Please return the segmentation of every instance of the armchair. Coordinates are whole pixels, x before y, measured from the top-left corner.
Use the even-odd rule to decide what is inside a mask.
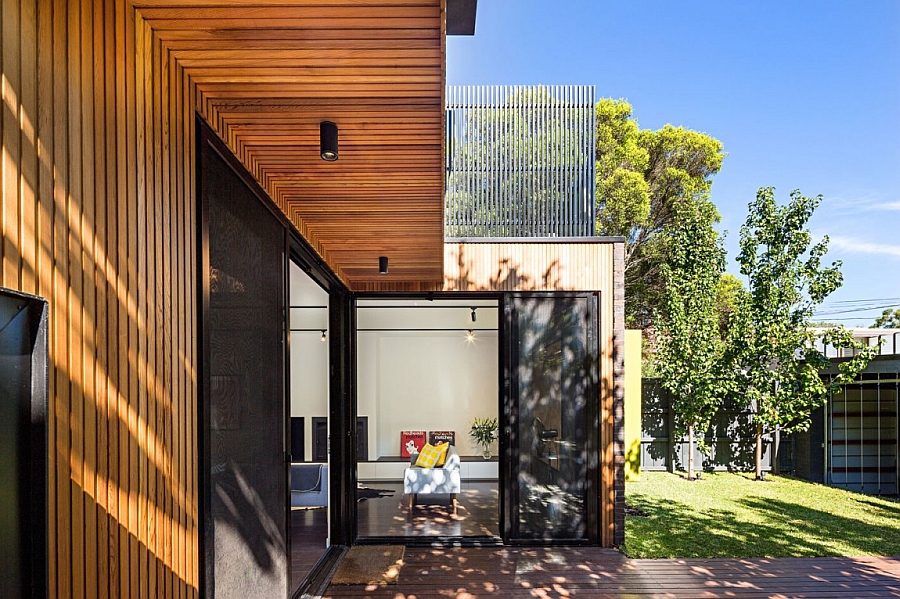
[[[291,507],[324,507],[328,505],[328,494],[327,490],[328,468],[327,464],[296,463],[291,465],[290,487],[291,491]]]
[[[456,514],[457,502],[457,495],[461,491],[460,458],[454,446],[449,446],[445,463],[442,467],[424,468],[414,466],[419,454],[410,455],[410,467],[406,468],[404,476],[404,492],[408,497],[409,510],[412,511],[418,494],[450,494],[453,513]]]

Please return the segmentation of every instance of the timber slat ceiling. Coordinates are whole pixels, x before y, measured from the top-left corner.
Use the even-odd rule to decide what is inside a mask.
[[[236,0],[143,0],[134,3],[138,13],[196,90],[198,110],[310,243],[352,290],[440,289],[443,281],[443,170],[444,10],[443,0],[335,0],[244,2]],[[339,160],[331,164],[319,159],[319,122],[333,120],[339,127]],[[389,256],[390,274],[378,275],[378,256]]]

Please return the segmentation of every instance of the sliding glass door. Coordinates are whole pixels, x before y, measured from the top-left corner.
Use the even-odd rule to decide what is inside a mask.
[[[505,297],[504,416],[504,540],[511,543],[596,542],[599,530],[597,520],[599,462],[597,298],[594,294],[510,294]]]

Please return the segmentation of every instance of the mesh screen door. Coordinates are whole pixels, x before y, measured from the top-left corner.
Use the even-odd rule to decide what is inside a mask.
[[[505,534],[507,542],[596,541],[598,537],[597,515],[598,437],[598,365],[596,297],[591,294],[519,295],[506,297],[506,350],[504,411],[507,438],[506,449]]]
[[[207,237],[204,325],[207,356],[204,370],[206,401],[203,417],[204,434],[208,441],[201,464],[208,468],[204,523],[204,566],[207,595],[218,599],[233,597],[242,599],[286,597],[289,575],[287,548],[287,475],[285,438],[286,230],[218,154],[203,143],[201,154],[201,189]]]

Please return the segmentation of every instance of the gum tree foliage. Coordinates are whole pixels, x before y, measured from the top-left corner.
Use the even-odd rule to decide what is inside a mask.
[[[873,325],[876,328],[900,328],[900,309],[896,309],[892,310],[888,308],[884,310],[881,316],[877,317]]]
[[[787,432],[809,429],[811,410],[825,404],[827,393],[854,379],[878,349],[854,342],[849,332],[841,327],[825,330],[823,341],[837,347],[853,347],[859,350],[858,356],[839,365],[840,374],[827,383],[820,375],[820,370],[832,364],[815,346],[816,333],[811,330],[811,318],[817,307],[842,284],[839,260],[826,267],[822,262],[827,252],[828,237],[814,244],[806,225],[822,198],[807,198],[795,190],[790,195],[790,202],[784,206],[776,205],[774,188],[760,188],[755,201],[749,205],[749,214],[740,234],[740,253],[738,259],[742,274],[748,277],[749,288],[731,328],[731,345],[737,384],[752,412],[756,428],[755,468],[757,479],[761,478],[762,441],[776,431]]]
[[[720,377],[720,363],[723,352],[723,344],[720,334],[717,294],[725,264],[725,252],[719,235],[712,225],[716,210],[709,200],[701,198],[695,201],[680,203],[673,207],[673,217],[660,234],[669,249],[668,260],[661,265],[661,277],[665,284],[662,294],[663,309],[658,317],[659,343],[656,360],[663,386],[671,391],[677,434],[688,437],[688,479],[693,479],[694,435],[699,434],[703,449],[703,437],[725,396]]]
[[[666,262],[671,249],[661,231],[672,221],[677,207],[681,204],[708,200],[712,176],[720,170],[724,155],[720,141],[705,134],[669,125],[655,131],[640,129],[628,101],[602,98],[597,104],[596,176],[597,234],[624,236],[626,240],[625,271],[627,325],[644,329],[650,325],[661,301],[662,283],[660,267]],[[718,212],[706,211],[712,223],[719,220]]]

